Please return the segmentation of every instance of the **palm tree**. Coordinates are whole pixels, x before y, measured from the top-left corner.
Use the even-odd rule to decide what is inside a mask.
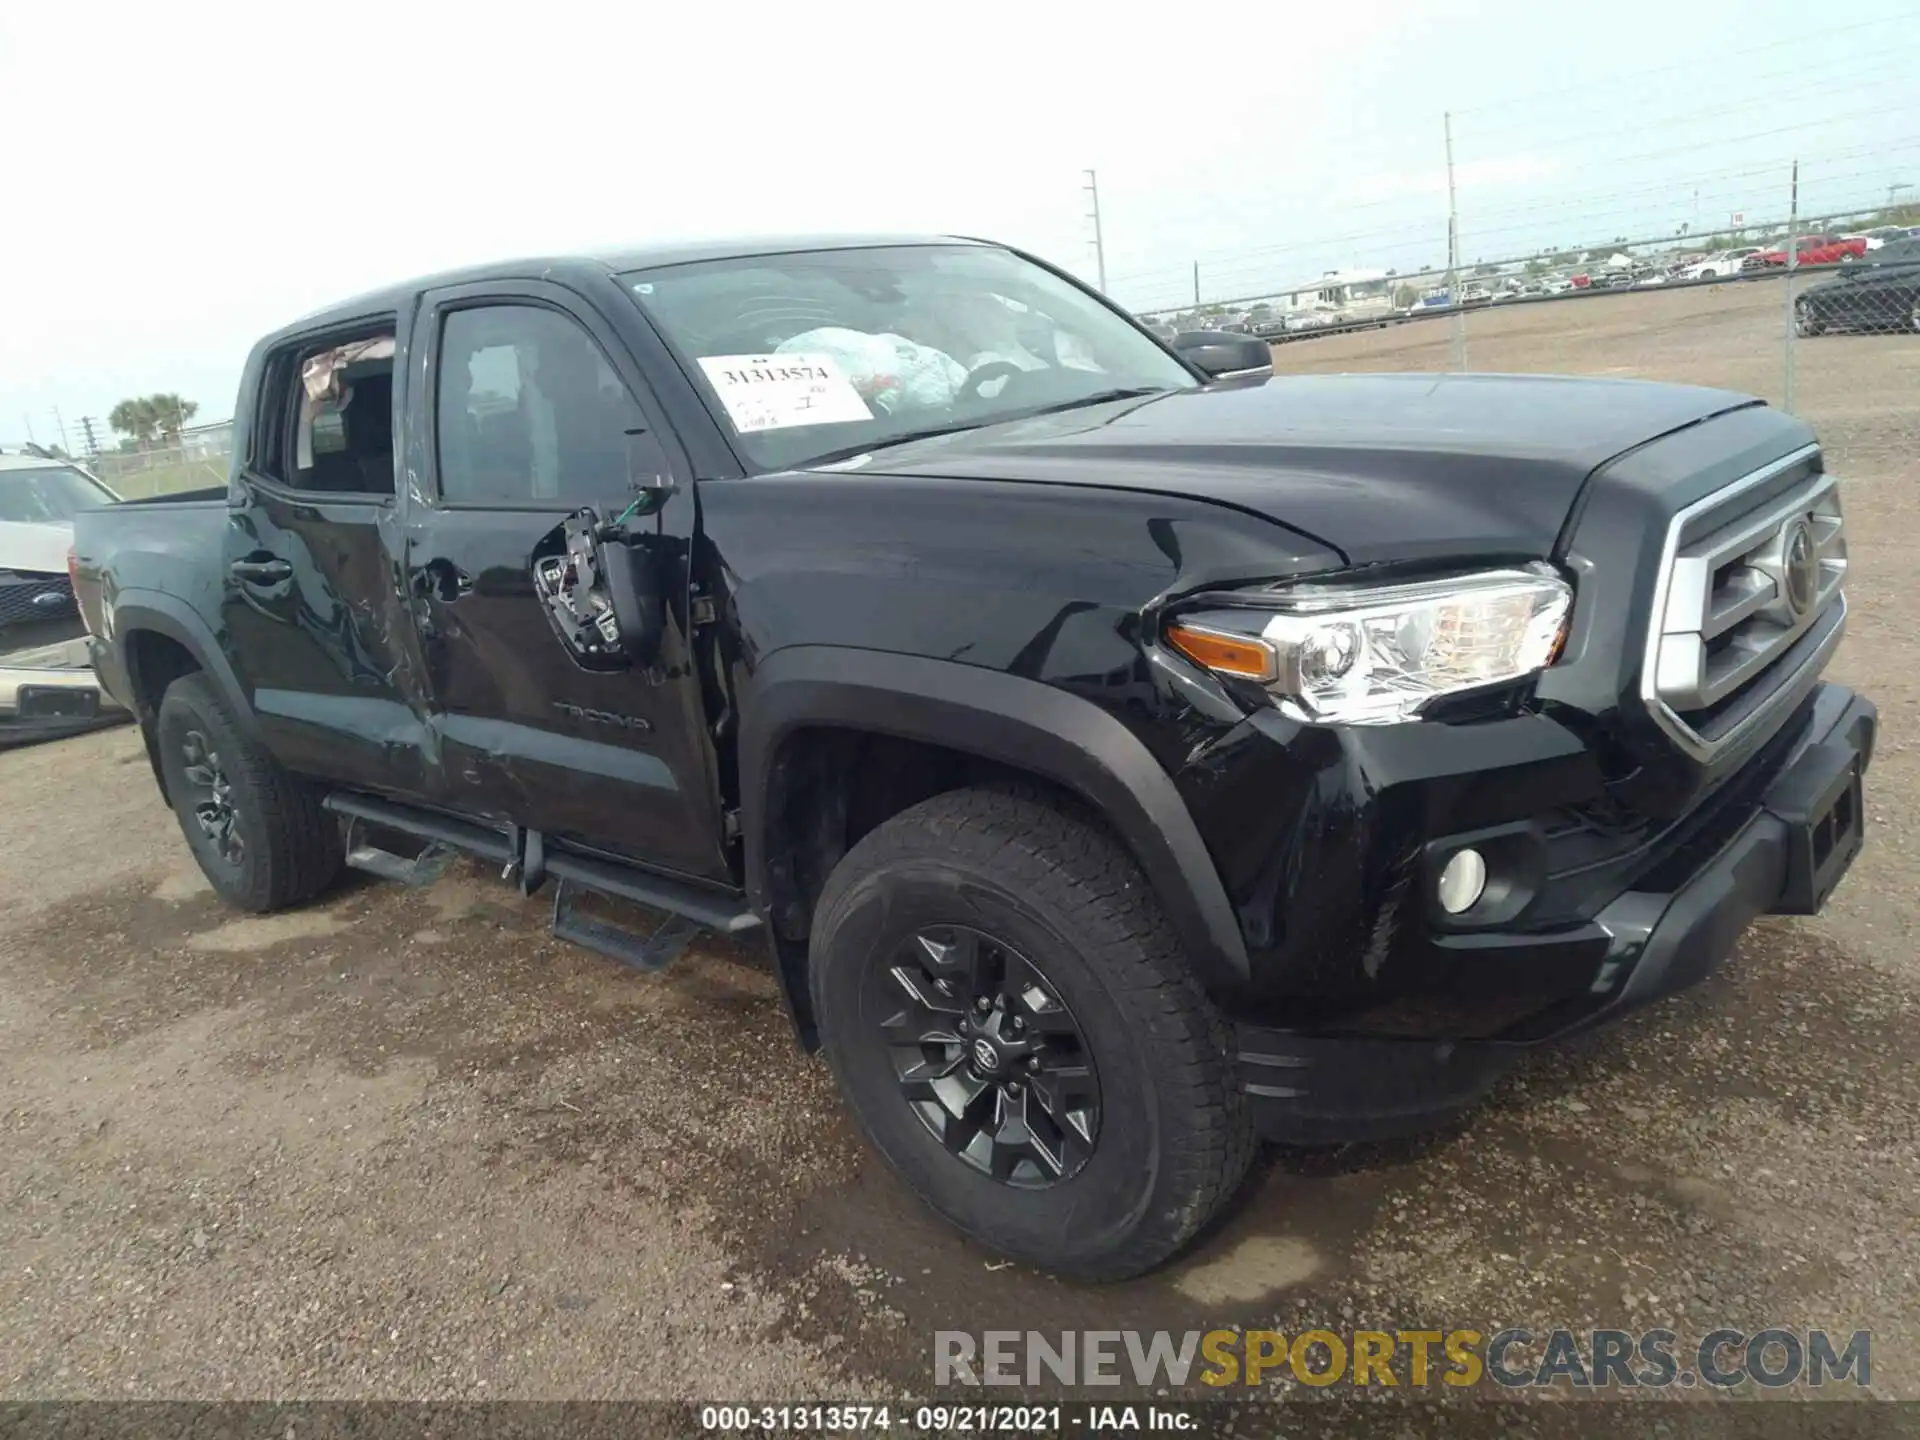
[[[147,449],[162,437],[168,444],[177,444],[183,425],[197,413],[198,403],[186,400],[176,393],[165,392],[125,399],[117,403],[109,413],[108,422],[113,429],[132,438],[138,448]]]
[[[174,392],[163,392],[148,397],[157,427],[169,443],[177,446],[184,423],[198,412],[197,402],[187,401]]]
[[[156,428],[154,415],[149,401],[144,397],[122,399],[109,411],[108,422],[114,430],[130,437],[138,447],[144,448],[151,443]]]

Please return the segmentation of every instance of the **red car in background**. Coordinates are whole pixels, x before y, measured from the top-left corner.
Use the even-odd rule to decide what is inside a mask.
[[[1796,267],[1830,265],[1857,260],[1867,253],[1868,246],[1865,237],[1844,238],[1834,235],[1810,235],[1798,237],[1794,243]],[[1787,250],[1783,249],[1764,251],[1748,256],[1742,263],[1743,270],[1785,267],[1788,262]]]

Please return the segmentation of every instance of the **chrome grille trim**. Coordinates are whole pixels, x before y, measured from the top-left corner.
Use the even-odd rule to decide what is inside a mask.
[[[1687,754],[1703,762],[1756,735],[1807,692],[1806,677],[1817,676],[1845,630],[1845,535],[1837,478],[1817,469],[1782,496],[1691,539],[1682,539],[1697,521],[1738,506],[1743,495],[1820,456],[1820,447],[1813,444],[1765,466],[1680,511],[1668,525],[1662,548],[1640,681],[1640,697],[1658,726]],[[1770,683],[1770,694],[1724,732],[1709,737],[1688,720],[1758,683]],[[1837,622],[1791,674],[1774,674],[1778,661],[1830,614]]]

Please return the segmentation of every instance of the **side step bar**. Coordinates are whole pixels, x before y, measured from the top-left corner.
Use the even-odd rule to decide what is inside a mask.
[[[689,918],[702,927],[731,935],[759,926],[759,917],[743,907],[742,899],[672,878],[635,870],[593,858],[549,851],[545,858],[547,874],[588,889]]]
[[[564,877],[555,881],[551,931],[554,937],[590,949],[610,959],[647,973],[664,968],[681,955],[703,927],[685,916],[671,915],[649,935],[643,936],[612,923],[582,913],[574,903],[575,894]]]
[[[506,833],[461,819],[369,797],[333,793],[322,799],[323,808],[344,817],[444,845],[504,865],[515,859],[514,844]]]
[[[348,819],[348,865],[410,885],[425,885],[442,875],[456,852],[464,852],[503,866],[503,878],[516,881],[524,894],[531,895],[551,876],[555,882],[551,927],[553,935],[645,972],[659,970],[676,959],[703,928],[732,936],[756,928],[762,923],[739,896],[588,856],[552,851],[542,832],[515,827],[505,832],[462,819],[368,797],[335,793],[324,798],[323,807]],[[646,936],[582,912],[576,902],[580,891],[590,891],[666,912],[668,919]],[[419,856],[407,857],[379,848],[363,837],[364,827],[383,828],[427,841]]]

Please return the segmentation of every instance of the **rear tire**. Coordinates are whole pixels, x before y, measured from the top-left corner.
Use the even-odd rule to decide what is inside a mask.
[[[339,824],[320,806],[320,792],[283,769],[263,747],[246,737],[221,693],[203,672],[175,679],[163,696],[156,718],[156,738],[167,791],[190,849],[217,894],[230,905],[259,914],[314,897],[335,882],[344,864]]]
[[[810,984],[826,1058],[871,1141],[923,1200],[974,1239],[1011,1257],[1088,1281],[1120,1280],[1157,1267],[1187,1244],[1235,1194],[1256,1148],[1226,1025],[1189,970],[1168,920],[1132,858],[1103,830],[1021,790],[969,789],[945,793],[902,812],[863,837],[832,873],[815,913]]]

